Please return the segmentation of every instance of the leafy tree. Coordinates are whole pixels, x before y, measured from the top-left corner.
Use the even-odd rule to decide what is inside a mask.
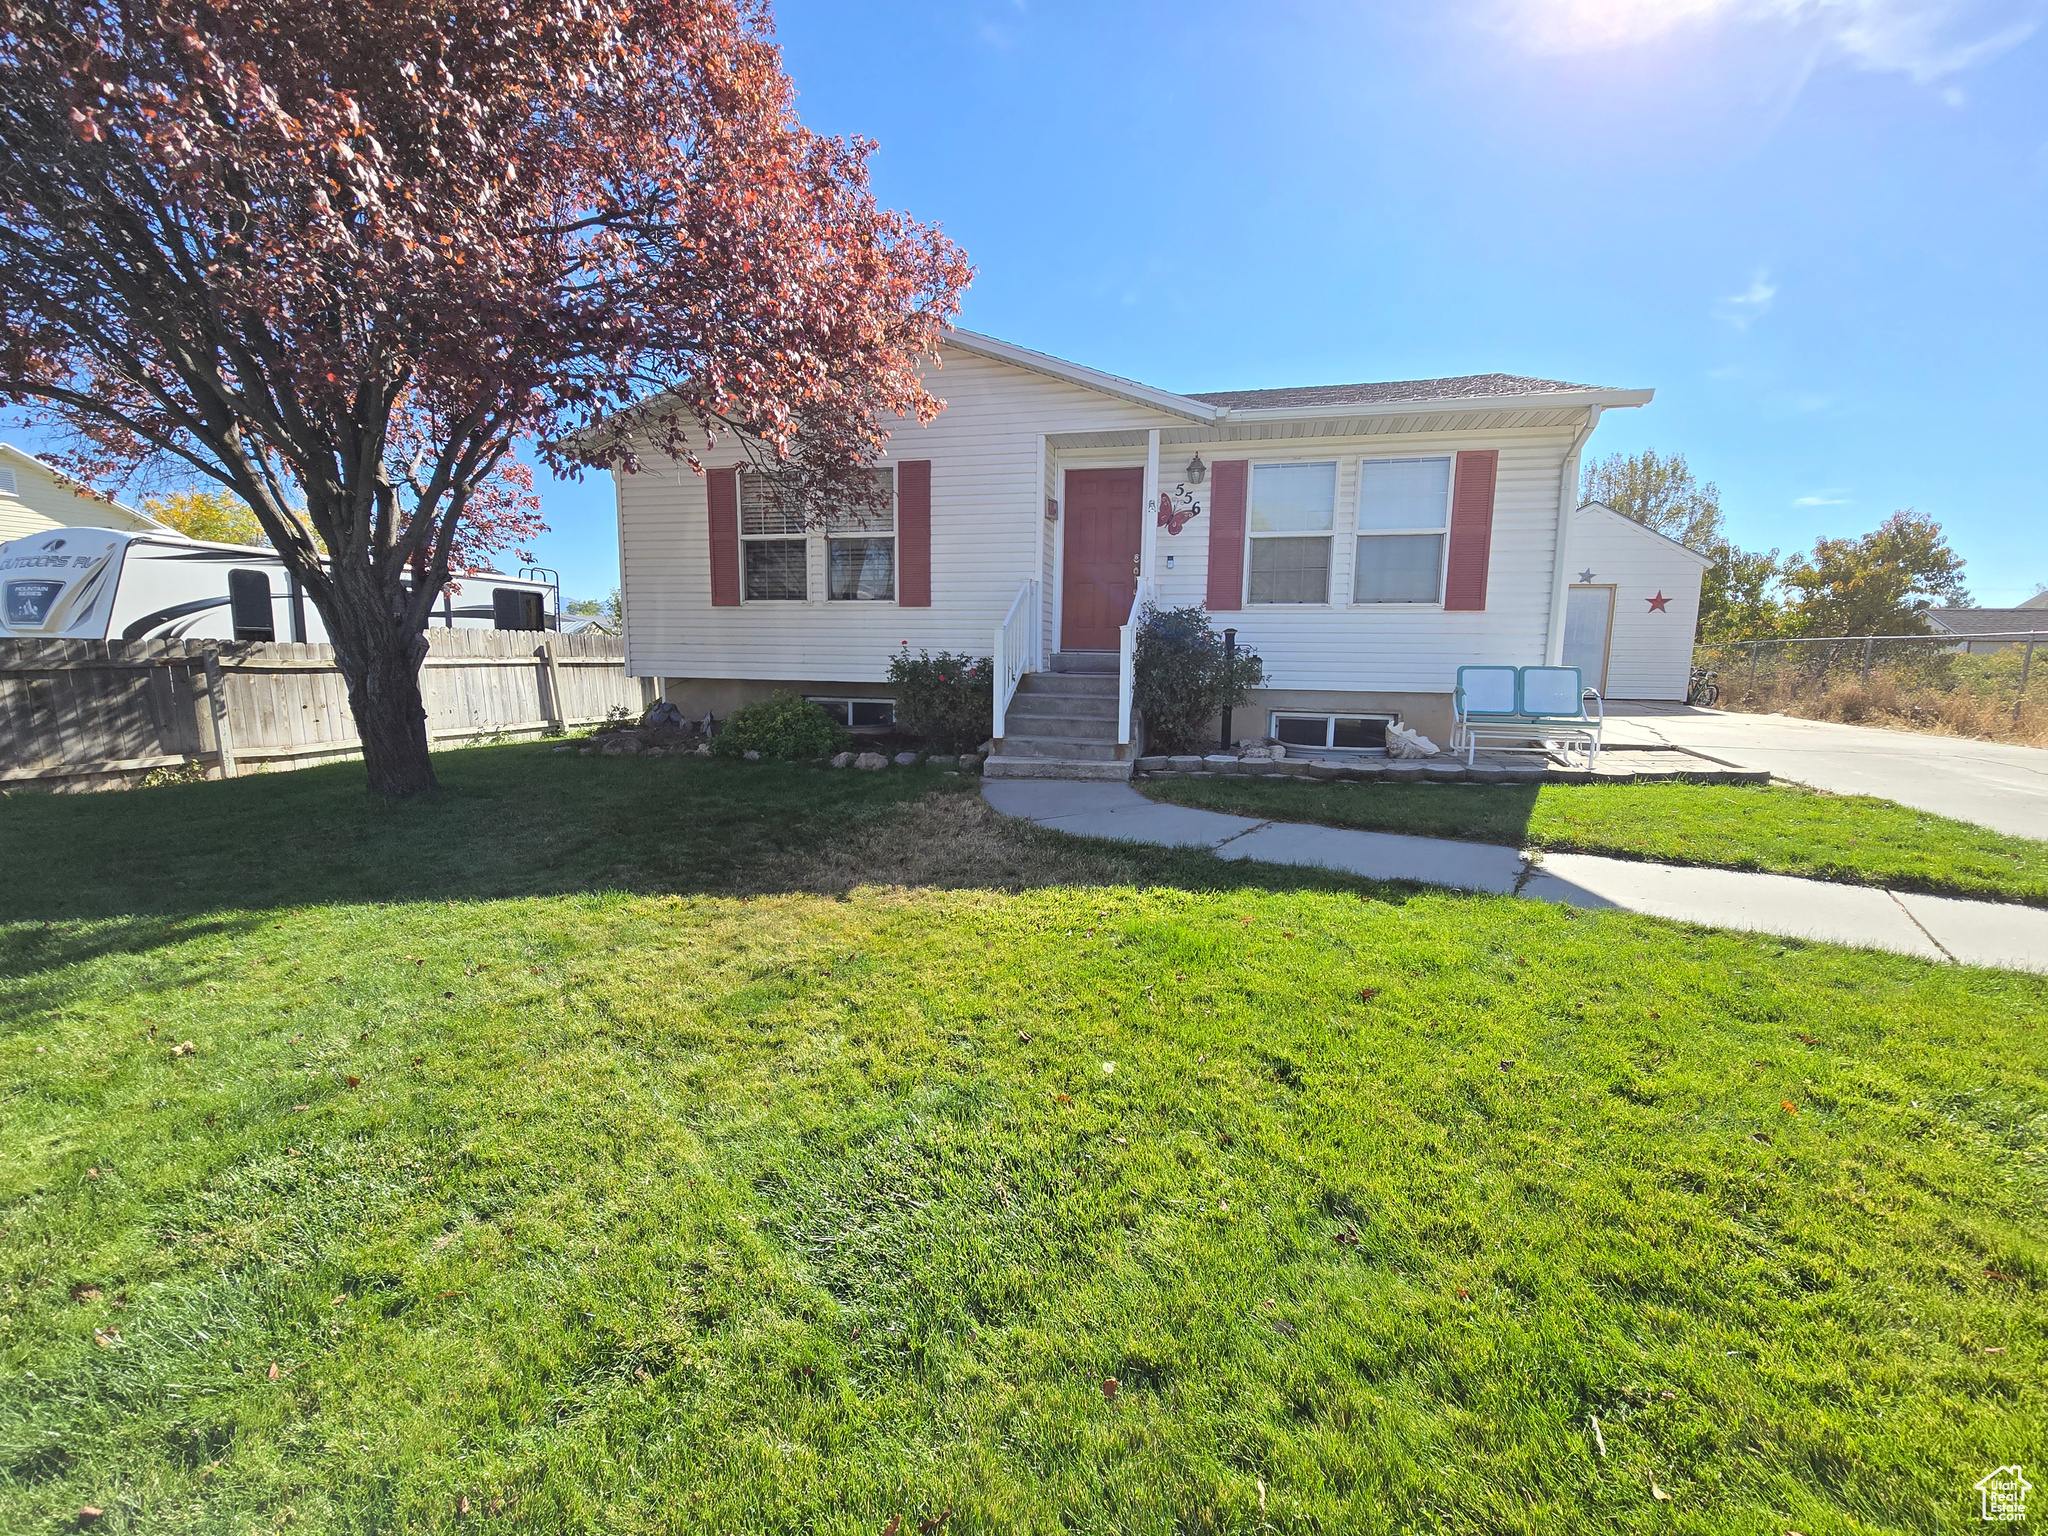
[[[587,598],[572,600],[565,604],[564,611],[567,615],[598,618],[607,629],[617,632],[622,628],[622,605],[620,589],[615,587],[606,599]]]
[[[1723,517],[1717,485],[1697,481],[1682,453],[1665,455],[1647,449],[1636,455],[1614,454],[1585,467],[1582,478],[1582,502],[1597,501],[1701,553],[1713,554],[1722,539]]]
[[[864,473],[899,414],[926,421],[940,408],[919,377],[972,272],[950,241],[877,206],[867,183],[868,144],[815,136],[798,122],[763,0],[541,0],[511,7],[467,0],[0,0],[0,404],[29,406],[77,433],[73,467],[108,485],[148,464],[197,475],[244,500],[326,621],[375,790],[405,796],[434,785],[418,683],[426,618],[451,570],[480,568],[542,526],[514,441],[532,436],[558,472],[610,461],[631,472],[636,440],[692,465],[706,442],[733,433],[786,496],[810,508],[874,494]]]
[[[155,520],[194,539],[241,545],[261,545],[269,541],[254,511],[243,501],[224,492],[191,489],[145,500],[141,509]]]
[[[1784,618],[1783,606],[1772,590],[1780,580],[1782,565],[1777,549],[1764,553],[1744,551],[1727,539],[1717,539],[1709,551],[1715,562],[1703,573],[1699,632],[1702,640],[1719,642],[1768,638],[1780,631]]]
[[[1787,561],[1780,577],[1790,597],[1791,617],[1799,631],[1814,635],[1861,635],[1926,632],[1922,611],[1933,606],[1968,606],[1972,601],[1962,583],[1964,560],[1950,549],[1938,522],[1907,509],[1896,512],[1875,530],[1858,538],[1819,538],[1810,557],[1796,555]]]

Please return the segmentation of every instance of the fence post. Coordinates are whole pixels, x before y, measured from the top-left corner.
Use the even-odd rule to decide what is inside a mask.
[[[1861,686],[1868,689],[1874,638],[1866,638],[1861,669]]]
[[[195,711],[201,718],[200,745],[204,749],[210,737],[218,762],[221,779],[231,779],[238,775],[233,736],[218,646],[207,646],[203,653],[203,697],[195,698]]]
[[[2015,724],[2018,722],[2027,684],[2037,637],[2030,635],[2027,642],[2023,659],[2022,672],[2017,691],[2013,716]]]
[[[551,728],[558,734],[566,732],[566,707],[563,699],[560,670],[552,638],[542,641],[539,654],[543,661],[548,695],[548,716]]]

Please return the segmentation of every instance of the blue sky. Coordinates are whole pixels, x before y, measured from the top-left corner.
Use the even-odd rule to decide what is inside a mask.
[[[1171,389],[1196,390],[1502,371],[1658,390],[1650,408],[1608,416],[1592,450],[1676,449],[1721,489],[1733,536],[1750,547],[1807,548],[1818,533],[1857,534],[1912,505],[1946,525],[1980,603],[2014,603],[2048,580],[2040,454],[2048,433],[2048,0],[1265,0],[780,0],[777,26],[806,121],[822,131],[876,138],[875,188],[887,203],[944,226],[979,266],[964,325]],[[572,594],[600,595],[617,581],[609,479],[543,487],[552,531],[538,546]]]
[[[1964,555],[1978,602],[2014,603],[2048,580],[2047,499],[2039,463],[2048,435],[2048,4],[2021,0],[1435,0],[1431,3],[1016,0],[781,0],[777,26],[806,120],[818,130],[876,138],[875,187],[886,202],[944,226],[979,266],[962,323],[1016,342],[1173,389],[1249,387],[1501,371],[1658,390],[1651,407],[1606,418],[1593,450],[1677,449],[1720,487],[1734,537],[1749,546],[1809,547],[1816,534],[1858,534],[1904,505],[1937,516]],[[616,566],[608,486],[551,489],[548,553],[576,591],[608,589]]]

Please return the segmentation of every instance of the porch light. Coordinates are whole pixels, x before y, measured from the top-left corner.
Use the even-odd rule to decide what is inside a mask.
[[[1208,470],[1197,451],[1186,466],[1185,477],[1188,484],[1198,485],[1203,484]]]

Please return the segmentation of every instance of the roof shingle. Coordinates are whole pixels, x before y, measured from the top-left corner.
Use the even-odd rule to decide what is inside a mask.
[[[1187,398],[1230,409],[1248,409],[1410,403],[1493,397],[1512,397],[1592,389],[1600,387],[1498,373],[1435,379],[1196,393]]]

